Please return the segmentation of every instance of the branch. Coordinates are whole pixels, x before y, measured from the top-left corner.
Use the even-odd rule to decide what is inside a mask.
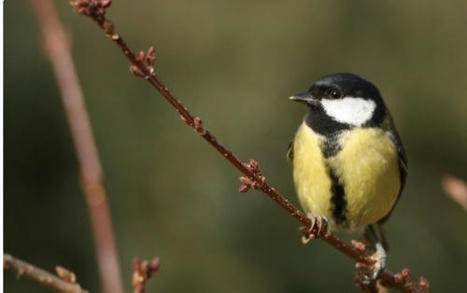
[[[241,178],[242,184],[239,191],[245,191],[250,188],[259,189],[276,202],[292,216],[302,223],[305,227],[300,231],[308,238],[319,237],[326,242],[353,260],[371,267],[375,263],[367,253],[350,246],[329,233],[318,233],[313,221],[298,209],[266,182],[265,177],[261,175],[258,163],[252,159],[248,164],[244,164],[233,152],[219,142],[215,136],[203,126],[201,119],[192,115],[168,89],[165,85],[161,83],[155,74],[154,66],[156,57],[154,48],[150,47],[148,51],[135,54],[127,45],[119,33],[115,31],[113,23],[105,17],[106,9],[111,4],[111,0],[75,0],[70,3],[76,13],[85,15],[91,18],[102,28],[105,33],[121,50],[131,63],[130,71],[134,74],[145,79],[151,85],[169,102],[178,113],[181,119],[223,156],[230,163],[243,174]],[[424,284],[413,284],[406,279],[403,284],[397,281],[394,274],[386,270],[380,278],[386,287],[393,287],[405,292],[428,292],[428,286]]]
[[[451,175],[445,175],[442,180],[442,186],[445,192],[453,201],[457,203],[467,211],[467,183],[460,179]]]
[[[92,224],[101,284],[104,293],[123,293],[123,288],[121,278],[107,196],[103,181],[102,169],[85,105],[83,96],[72,58],[68,40],[51,0],[33,0],[32,4],[42,32],[46,55],[52,65],[59,87],[71,133],[79,161],[81,182]]]
[[[57,273],[63,278],[60,278],[48,272],[33,265],[18,259],[8,254],[3,254],[3,269],[16,273],[17,278],[24,277],[41,285],[58,292],[69,293],[88,293],[88,291],[81,288],[73,274],[60,267],[56,267]]]
[[[145,286],[148,280],[159,270],[160,266],[160,259],[157,257],[150,262],[141,260],[138,258],[133,259],[133,269],[134,269],[132,281],[133,285],[134,293],[145,293]]]

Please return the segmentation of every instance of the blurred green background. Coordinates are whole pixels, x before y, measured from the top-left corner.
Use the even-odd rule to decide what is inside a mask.
[[[388,266],[394,271],[409,266],[414,276],[425,275],[430,281],[433,292],[467,292],[467,213],[443,195],[439,179],[447,172],[466,178],[467,171],[467,37],[466,1],[346,1],[289,1],[150,0],[144,1],[115,1],[107,14],[133,49],[144,49],[155,44],[158,57],[156,70],[161,79],[194,114],[202,117],[206,127],[243,159],[255,158],[259,160],[270,183],[296,203],[291,176],[291,166],[285,159],[285,151],[306,109],[286,99],[292,94],[305,89],[322,74],[338,71],[355,72],[373,81],[380,89],[395,119],[408,153],[410,170],[407,188],[386,228],[391,247]],[[240,196],[237,192],[239,174],[179,119],[177,115],[149,85],[128,74],[128,63],[117,49],[90,20],[72,13],[67,1],[55,1],[62,20],[71,35],[74,56],[103,163],[126,289],[131,289],[131,258],[161,256],[162,270],[148,286],[148,292],[351,292],[357,292],[352,283],[353,263],[319,240],[304,246],[299,242],[298,223],[259,191]],[[5,108],[5,218],[4,245],[7,252],[50,270],[57,264],[73,270],[84,287],[98,293],[99,287],[89,219],[79,183],[76,159],[53,73],[42,53],[37,24],[29,2],[16,0],[5,3]],[[5,292],[49,292],[42,288],[5,273]]]

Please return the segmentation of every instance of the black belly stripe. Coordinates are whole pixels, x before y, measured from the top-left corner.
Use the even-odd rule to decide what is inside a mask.
[[[321,149],[324,157],[327,158],[334,156],[341,151],[341,147],[339,143],[339,138],[340,132],[335,132],[337,133],[328,136],[322,141],[321,145]]]
[[[330,176],[332,183],[331,189],[332,195],[331,199],[332,207],[332,212],[334,220],[338,225],[342,224],[346,222],[346,207],[347,203],[346,201],[344,187],[339,181],[332,168],[329,168]]]

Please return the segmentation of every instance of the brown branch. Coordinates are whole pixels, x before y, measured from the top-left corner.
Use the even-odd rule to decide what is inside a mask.
[[[88,293],[88,290],[82,289],[78,283],[76,283],[76,277],[69,277],[74,275],[74,274],[60,267],[57,267],[57,272],[60,276],[60,278],[48,272],[33,265],[18,259],[8,254],[3,254],[3,269],[16,273],[17,278],[24,277],[41,285],[58,292],[69,293]]]
[[[447,174],[443,178],[441,183],[444,190],[450,199],[457,203],[467,211],[467,183],[459,178]]]
[[[110,5],[110,1],[102,0],[78,0],[70,2],[77,12],[89,16],[98,23],[101,28],[105,31],[106,35],[114,41],[132,64],[130,68],[131,72],[146,79],[175,109],[180,114],[180,118],[193,129],[252,182],[252,186],[264,192],[304,225],[308,229],[303,229],[303,233],[308,237],[313,227],[310,219],[267,183],[264,177],[257,174],[244,164],[231,151],[221,144],[211,132],[202,126],[201,118],[192,116],[186,108],[169,92],[168,88],[163,85],[154,74],[153,66],[155,59],[155,50],[151,47],[147,53],[141,52],[136,56],[123,40],[119,34],[114,31],[112,22],[104,17],[105,8]],[[373,260],[344,243],[333,236],[334,235],[323,235],[323,239],[351,258],[358,262],[365,263],[369,265],[373,264]]]
[[[57,80],[77,155],[80,167],[81,182],[83,189],[92,224],[101,284],[104,293],[122,293],[123,291],[111,219],[106,192],[103,182],[102,168],[87,113],[83,96],[72,58],[68,40],[51,0],[33,0],[32,2],[42,33],[46,54],[53,68]]]
[[[111,0],[75,0],[70,3],[74,8],[75,12],[85,15],[93,19],[104,31],[109,38],[114,41],[131,63],[130,71],[136,75],[141,77],[148,81],[174,108],[179,114],[181,119],[205,140],[236,168],[242,173],[240,191],[245,191],[251,187],[261,190],[276,202],[292,216],[302,223],[305,227],[301,231],[307,237],[319,236],[323,240],[357,262],[370,266],[375,262],[370,258],[366,252],[358,250],[348,245],[329,233],[316,234],[315,228],[310,219],[267,183],[264,176],[262,176],[256,161],[250,161],[248,164],[244,164],[233,152],[221,144],[211,132],[204,127],[200,118],[192,115],[188,111],[175,96],[173,96],[166,86],[161,83],[154,73],[155,51],[152,46],[147,52],[140,52],[136,54],[129,48],[120,35],[114,29],[113,23],[105,17],[106,8],[111,5]],[[423,287],[421,291],[419,289],[419,284],[413,284],[408,281],[403,284],[397,282],[394,274],[387,270],[380,276],[385,286],[397,288],[405,292],[427,292],[427,286]],[[256,167],[256,169],[252,167],[252,162]]]
[[[134,269],[132,281],[133,285],[134,293],[145,293],[145,287],[148,280],[159,270],[160,266],[160,259],[157,257],[150,262],[141,260],[138,258],[133,259],[133,269]]]

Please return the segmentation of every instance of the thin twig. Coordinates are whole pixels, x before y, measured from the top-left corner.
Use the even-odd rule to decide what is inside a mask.
[[[123,293],[123,290],[113,230],[106,192],[103,182],[102,168],[87,113],[83,96],[72,58],[68,40],[51,0],[33,0],[32,2],[42,33],[46,54],[53,68],[57,80],[77,155],[80,167],[81,182],[83,189],[92,224],[101,284],[104,293]]]
[[[162,84],[154,74],[154,70],[152,66],[148,61],[155,61],[154,49],[151,47],[147,53],[141,52],[136,56],[129,47],[128,47],[120,35],[114,31],[112,22],[105,18],[105,8],[109,6],[111,2],[108,0],[78,0],[70,2],[78,13],[84,14],[89,16],[98,23],[101,28],[105,31],[106,35],[114,41],[131,63],[130,71],[146,79],[175,109],[180,115],[181,120],[191,127],[226,159],[255,184],[252,185],[256,188],[260,189],[298,220],[307,228],[301,231],[308,237],[312,228],[312,221],[302,212],[281,195],[265,181],[264,177],[253,171],[245,164],[231,151],[221,144],[211,132],[202,126],[201,118],[192,116],[186,107],[170,93],[167,87]],[[373,260],[367,256],[357,251],[350,246],[339,240],[330,233],[321,237],[326,241],[351,258],[358,262],[364,263],[369,265],[373,264]]]
[[[145,289],[146,284],[151,277],[159,270],[160,266],[160,259],[156,256],[151,262],[137,258],[133,259],[133,269],[134,269],[132,281],[133,285],[133,293],[145,293]]]
[[[48,272],[33,265],[18,259],[8,254],[3,254],[3,265],[4,269],[13,272],[17,274],[17,278],[24,277],[46,287],[58,292],[69,293],[88,293],[88,290],[82,289],[75,279],[71,280],[65,280],[54,275]]]
[[[442,186],[444,190],[450,199],[457,203],[467,212],[467,183],[464,181],[454,176],[448,174],[443,177],[442,182]]]
[[[106,8],[110,6],[112,0],[75,0],[70,3],[74,8],[75,12],[85,15],[93,19],[104,31],[109,38],[114,41],[131,63],[130,71],[134,74],[143,78],[149,82],[175,109],[179,114],[181,119],[213,147],[227,160],[243,174],[242,183],[240,187],[240,192],[251,187],[261,190],[288,212],[292,216],[301,222],[305,227],[301,231],[307,237],[313,236],[314,232],[314,227],[311,220],[266,182],[265,177],[262,176],[256,161],[250,161],[250,163],[245,164],[230,150],[221,144],[211,132],[204,127],[200,118],[192,115],[188,111],[175,96],[173,96],[166,86],[161,83],[154,73],[155,51],[152,46],[147,52],[140,52],[136,54],[129,48],[120,35],[114,29],[113,23],[105,17]],[[364,251],[360,251],[348,245],[329,233],[322,233],[319,237],[355,261],[370,266],[375,263]],[[394,274],[387,270],[380,276],[385,286],[397,288],[405,292],[428,292],[428,286],[419,286],[419,284],[413,284],[407,281],[403,284],[396,282]],[[257,169],[252,168],[252,162],[253,162]]]

